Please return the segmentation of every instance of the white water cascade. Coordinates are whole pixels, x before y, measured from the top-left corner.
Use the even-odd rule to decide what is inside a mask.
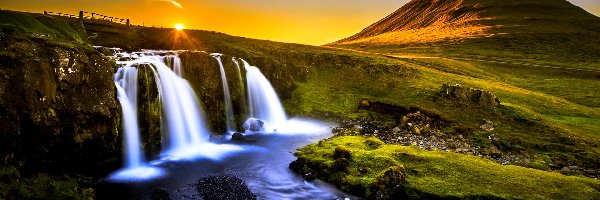
[[[114,78],[118,98],[122,108],[124,139],[123,146],[124,152],[124,168],[114,173],[111,178],[115,180],[140,179],[152,178],[162,175],[162,171],[157,168],[147,166],[144,160],[140,141],[137,111],[137,93],[138,71],[136,67],[122,67],[115,73]]]
[[[256,118],[265,122],[265,130],[270,131],[274,130],[284,124],[287,120],[286,114],[277,94],[269,81],[260,71],[256,66],[252,66],[242,59],[246,73],[249,116],[252,118]]]
[[[270,134],[274,132],[284,134],[319,134],[331,131],[328,124],[313,120],[296,118],[288,119],[284,110],[281,102],[276,92],[269,81],[261,72],[258,68],[249,64],[245,60],[241,59],[246,70],[248,103],[250,118],[255,118],[261,120],[265,123],[262,130]]]
[[[212,53],[211,56],[215,58],[218,62],[220,69],[222,83],[224,100],[225,104],[226,124],[228,134],[229,133],[231,133],[235,131],[234,125],[235,123],[231,97],[228,84],[225,70],[221,58],[222,54],[216,53]]]
[[[122,107],[124,131],[125,135],[124,148],[126,149],[125,154],[124,166],[127,168],[133,168],[141,166],[143,162],[142,152],[140,144],[139,134],[139,128],[136,126],[126,126],[126,124],[132,124],[137,123],[137,110],[135,105],[137,105],[137,68],[130,67],[128,68],[120,68],[115,75],[115,83],[117,91],[117,96]],[[124,88],[128,88],[126,93]]]
[[[124,144],[125,164],[123,169],[113,174],[110,179],[119,180],[135,180],[151,178],[162,175],[160,170],[149,166],[144,162],[139,135],[139,126],[137,116],[137,67],[149,67],[153,72],[157,86],[162,109],[162,121],[161,130],[163,134],[163,149],[161,155],[162,160],[187,160],[199,158],[206,158],[217,159],[230,152],[243,149],[233,145],[221,145],[210,143],[209,138],[210,134],[205,125],[201,107],[195,93],[187,81],[178,75],[166,65],[164,57],[158,56],[145,56],[135,60],[117,62],[122,66],[115,75],[115,83],[119,92],[118,97],[123,109]],[[174,66],[181,68],[180,63],[174,62]]]
[[[178,56],[174,55],[171,55],[163,57],[164,59],[163,63],[164,63],[172,69],[174,73],[181,77],[182,75],[181,63],[181,59]]]

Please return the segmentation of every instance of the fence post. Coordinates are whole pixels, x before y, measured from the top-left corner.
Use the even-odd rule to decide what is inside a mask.
[[[130,24],[130,20],[128,19],[126,19],[126,25],[129,26]]]

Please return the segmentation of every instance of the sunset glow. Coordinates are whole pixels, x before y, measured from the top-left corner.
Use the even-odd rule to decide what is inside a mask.
[[[300,5],[294,1],[260,0],[247,1],[243,0],[209,1],[157,0],[141,0],[119,1],[115,0],[97,1],[65,0],[23,0],[19,1],[0,1],[0,8],[41,13],[47,11],[67,13],[76,15],[80,10],[121,18],[130,19],[132,24],[137,25],[161,27],[173,27],[174,22],[185,24],[187,29],[196,29],[217,31],[237,36],[286,42],[320,45],[332,42],[356,33],[404,5],[409,0],[385,0],[375,1],[353,0],[330,0],[326,1],[314,0],[306,0]],[[569,0],[574,3],[597,15],[600,15],[600,2],[596,0]]]
[[[184,25],[180,23],[176,23],[178,24],[175,24],[175,29],[177,30],[181,30],[185,29]]]

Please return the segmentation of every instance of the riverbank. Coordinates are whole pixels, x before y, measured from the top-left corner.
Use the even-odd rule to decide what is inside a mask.
[[[417,199],[567,199],[596,199],[600,193],[600,181],[595,179],[562,175],[558,173],[538,170],[511,165],[501,165],[495,162],[475,156],[448,152],[437,150],[424,150],[414,146],[406,146],[387,144],[375,137],[349,136],[337,136],[302,148],[294,154],[299,158],[290,164],[290,168],[301,174],[308,179],[319,179],[332,183],[342,190],[367,199],[398,199],[402,198]]]

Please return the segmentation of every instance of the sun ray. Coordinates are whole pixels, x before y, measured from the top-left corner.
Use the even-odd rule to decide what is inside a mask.
[[[173,6],[183,9],[183,7],[180,3],[175,0],[151,0],[154,1],[159,1],[171,3]]]

